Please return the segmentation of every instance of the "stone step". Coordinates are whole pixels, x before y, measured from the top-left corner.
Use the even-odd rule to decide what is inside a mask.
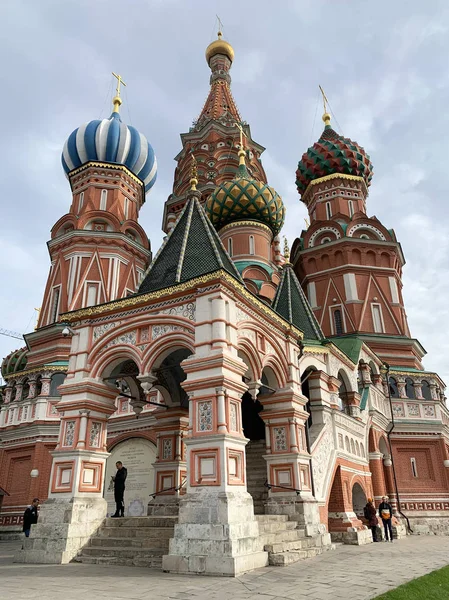
[[[96,557],[116,557],[126,559],[136,559],[137,557],[147,559],[156,557],[160,557],[166,552],[159,548],[133,548],[121,546],[111,547],[100,547],[88,546],[82,549],[81,556],[83,557],[87,556]]]
[[[305,550],[315,546],[315,540],[312,538],[303,537],[295,540],[289,541],[283,541],[277,542],[270,544],[265,545],[264,549],[268,552],[274,554],[297,551],[301,550]]]
[[[109,538],[114,538],[118,536],[122,539],[133,538],[158,539],[169,539],[174,536],[174,527],[125,527],[101,527],[97,533],[97,537],[108,539]]]
[[[83,555],[75,558],[73,562],[76,562],[86,564],[112,565],[129,566],[133,566],[160,569],[162,568],[162,556],[157,556],[146,558],[138,557],[132,558],[116,557],[88,556]]]
[[[259,530],[260,534],[277,533],[288,532],[293,530],[300,532],[301,535],[304,536],[303,530],[296,529],[297,525],[296,521],[288,522],[275,522],[259,522]]]
[[[95,537],[90,539],[90,547],[109,548],[124,548],[149,549],[158,549],[162,551],[167,551],[169,547],[169,538],[134,538],[130,537],[126,538],[120,537],[121,538],[105,537]]]
[[[306,550],[302,550],[289,552],[284,552],[269,554],[269,564],[273,566],[284,566],[306,559],[322,554],[322,548],[313,547]]]
[[[295,542],[299,542],[305,539],[304,531],[300,530],[291,530],[287,531],[283,530],[285,531],[281,531],[270,533],[263,533],[259,535],[259,539],[265,548],[270,547],[275,544]]]
[[[257,521],[262,522],[273,522],[277,521],[281,522],[281,521],[285,522],[289,521],[289,519],[287,515],[258,515],[256,518]]]
[[[165,516],[161,517],[155,516],[147,516],[145,517],[138,517],[106,518],[104,524],[107,527],[130,527],[134,528],[145,527],[173,527],[178,521],[178,516]]]

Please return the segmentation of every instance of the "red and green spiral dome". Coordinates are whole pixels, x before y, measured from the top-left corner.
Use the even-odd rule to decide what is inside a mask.
[[[369,156],[362,147],[355,142],[336,133],[328,123],[325,128],[319,140],[311,147],[304,154],[298,164],[298,168],[296,172],[296,183],[299,194],[303,196],[311,181],[334,174],[343,174],[361,177],[365,180],[366,186],[370,185],[373,174],[373,167]]]

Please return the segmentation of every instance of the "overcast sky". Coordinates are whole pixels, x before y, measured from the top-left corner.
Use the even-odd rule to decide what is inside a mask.
[[[160,245],[163,204],[172,189],[175,156],[181,148],[180,136],[199,114],[209,89],[209,72],[203,50],[215,37],[217,12],[224,23],[224,35],[236,49],[232,72],[232,91],[243,119],[250,123],[253,139],[267,148],[262,157],[269,183],[282,195],[288,211],[284,231],[290,243],[300,234],[306,214],[294,184],[297,163],[304,151],[318,138],[322,128],[318,83],[324,87],[336,118],[334,129],[360,143],[371,156],[375,173],[368,200],[368,215],[376,215],[387,228],[394,228],[408,262],[404,270],[404,295],[411,331],[429,352],[424,365],[449,380],[449,286],[448,189],[449,3],[445,0],[375,0],[239,0],[217,1],[209,0],[16,0],[3,4],[0,49],[2,58],[0,162],[2,205],[0,237],[0,327],[26,332],[34,326],[34,307],[40,306],[50,263],[46,245],[52,225],[70,208],[71,192],[60,163],[61,149],[71,131],[88,120],[107,117],[111,113],[112,71],[120,73],[127,84],[121,118],[146,134],[158,157],[158,179],[141,212],[140,224],[148,231],[154,253]],[[20,341],[0,336],[0,353],[2,357],[20,345]]]

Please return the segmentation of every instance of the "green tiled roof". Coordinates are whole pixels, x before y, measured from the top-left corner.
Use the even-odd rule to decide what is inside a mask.
[[[282,277],[277,290],[272,306],[281,316],[301,330],[304,334],[305,339],[324,341],[324,335],[313,313],[296,276],[291,265],[287,263],[283,268]]]
[[[361,338],[354,336],[348,336],[344,337],[332,337],[328,339],[333,343],[356,364],[358,363],[359,359],[360,352],[363,342]]]
[[[139,293],[146,293],[169,287],[218,270],[223,269],[243,284],[241,277],[237,269],[225,250],[217,233],[207,217],[198,199],[198,193],[191,192],[191,196],[173,229],[167,237],[147,271],[139,289]]]

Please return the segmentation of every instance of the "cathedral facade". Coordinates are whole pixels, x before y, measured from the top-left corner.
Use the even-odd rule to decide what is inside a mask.
[[[360,544],[372,541],[362,515],[367,499],[388,495],[395,511],[395,533],[449,533],[449,416],[441,378],[421,365],[425,350],[409,331],[402,293],[403,252],[393,230],[368,215],[368,190],[373,178],[372,162],[362,146],[336,133],[325,111],[323,134],[299,161],[295,182],[311,222],[288,249],[279,238],[286,214],[281,197],[268,183],[261,157],[265,148],[253,140],[249,125],[241,118],[231,92],[231,68],[235,51],[220,35],[205,51],[210,71],[210,92],[199,117],[181,138],[172,192],[164,205],[164,242],[155,255],[137,218],[156,179],[157,165],[154,151],[144,135],[120,119],[120,76],[110,118],[91,121],[72,132],[64,145],[61,162],[73,192],[70,208],[53,226],[48,245],[51,263],[37,329],[25,335],[25,345],[2,360],[4,381],[0,418],[0,492],[4,492],[0,516],[0,534],[18,529],[26,505],[36,496],[43,502],[39,522],[16,559],[25,562],[65,563],[77,558],[111,513],[110,477],[116,460],[123,460],[131,476],[125,497],[127,518],[173,519],[173,533],[160,562],[165,571],[234,575],[269,564],[286,564],[303,557],[300,549],[331,549],[331,539]],[[291,523],[282,540],[272,531],[275,523]]]

